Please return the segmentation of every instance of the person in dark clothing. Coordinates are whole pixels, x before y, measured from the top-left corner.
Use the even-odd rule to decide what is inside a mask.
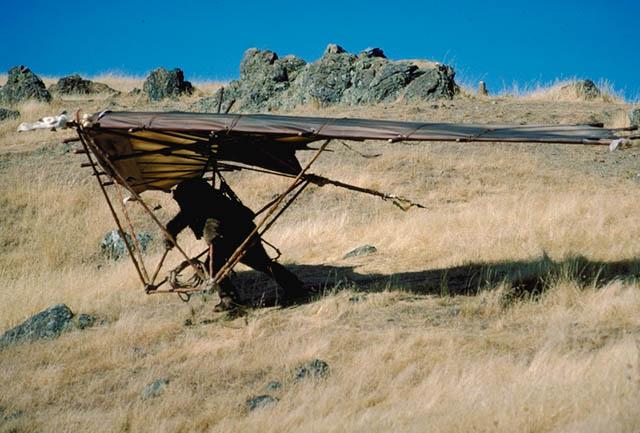
[[[253,211],[238,201],[233,200],[214,188],[201,178],[187,180],[179,184],[174,191],[173,197],[180,207],[180,211],[165,227],[174,240],[180,232],[188,226],[198,239],[203,239],[209,245],[213,245],[214,254],[214,273],[221,268],[240,245],[255,228]],[[287,304],[307,297],[308,293],[297,276],[269,257],[262,244],[260,237],[256,234],[248,246],[240,262],[271,276],[283,290],[280,303]],[[237,301],[234,287],[228,276],[219,283],[218,291],[221,301],[216,307],[216,311],[233,308]],[[166,239],[167,248],[174,247],[172,239]],[[205,263],[205,268],[209,269],[210,256]]]

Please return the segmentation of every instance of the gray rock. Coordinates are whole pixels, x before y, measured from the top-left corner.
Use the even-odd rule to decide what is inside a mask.
[[[57,83],[50,86],[48,90],[52,93],[57,93],[63,95],[82,95],[106,93],[115,94],[119,92],[102,83],[94,82],[90,80],[84,79],[79,75],[75,74],[67,77],[60,78]]]
[[[183,95],[191,95],[193,92],[193,86],[189,81],[185,81],[183,71],[177,67],[170,71],[164,68],[160,67],[150,73],[143,85],[143,91],[151,101],[158,101],[167,98],[176,98]]]
[[[376,247],[372,245],[367,244],[362,246],[361,246],[349,252],[343,256],[343,259],[362,256],[366,256],[374,253],[378,251]]]
[[[260,396],[255,396],[247,400],[246,404],[248,411],[251,411],[269,406],[277,403],[278,399],[273,397],[269,395],[258,395]]]
[[[203,98],[191,105],[190,110],[200,112],[217,112],[222,97],[221,111],[225,113],[232,103],[235,110],[244,111],[268,111],[279,108],[282,104],[284,94],[307,63],[303,60],[291,55],[280,58],[273,51],[250,48],[244,54],[240,66],[240,79],[230,82],[224,89],[220,89],[212,96]]]
[[[118,230],[114,229],[107,233],[101,241],[100,246],[101,251],[104,255],[113,260],[117,260],[127,255],[128,253],[125,243]],[[145,232],[141,232],[136,234],[137,239],[143,252],[146,252],[153,240],[153,236],[149,233]],[[129,242],[132,241],[131,236],[127,233],[124,234]]]
[[[376,58],[386,58],[385,54],[381,48],[366,48],[366,49],[360,52],[359,57]]]
[[[28,100],[35,100],[45,102],[51,102],[51,96],[41,79],[37,76],[28,68],[24,66],[17,66],[12,68],[8,72],[8,77],[7,82],[0,90],[0,103],[10,104],[11,105]]]
[[[357,57],[343,51],[328,48],[322,58],[306,67],[299,75],[291,87],[291,91],[287,96],[287,102],[295,106],[309,103],[313,103],[323,107],[340,103],[344,92],[353,85],[354,64]]]
[[[330,54],[339,54],[346,53],[345,49],[339,45],[335,44],[329,44],[326,48],[324,53],[325,55]]]
[[[24,412],[20,410],[17,410],[5,416],[4,417],[2,412],[0,412],[0,419],[4,422],[9,422],[19,418],[23,416]]]
[[[588,80],[579,80],[563,86],[561,87],[561,91],[566,92],[570,94],[574,94],[578,99],[585,100],[592,100],[597,98],[601,96],[601,91],[592,80],[586,79]]]
[[[72,327],[71,322],[74,316],[73,312],[64,304],[58,304],[38,313],[17,326],[5,332],[0,338],[0,349],[12,344],[27,341],[32,341],[40,339],[53,339]]]
[[[420,75],[418,67],[408,62],[390,62],[381,58],[376,58],[375,60],[367,59],[360,59],[354,64],[353,85],[343,95],[343,102],[351,105],[370,104],[395,100],[406,86]]]
[[[632,109],[629,113],[629,117],[631,126],[636,126],[640,127],[640,107],[639,107]]]
[[[266,389],[269,392],[271,392],[279,390],[282,388],[282,384],[280,382],[276,381],[272,381],[267,384]]]
[[[7,120],[15,119],[19,118],[20,114],[20,112],[16,110],[11,110],[4,108],[0,108],[0,121]]]
[[[405,101],[444,99],[451,99],[458,91],[458,87],[455,82],[455,71],[449,66],[441,64],[437,64],[432,67],[427,69],[419,69],[420,75],[407,86],[404,93],[404,97]]]
[[[575,88],[578,96],[586,100],[591,100],[597,98],[601,96],[601,92],[595,83],[591,80],[587,79],[588,80],[580,80],[575,83]]]
[[[294,375],[294,380],[299,381],[307,379],[318,379],[325,378],[329,373],[329,365],[324,361],[317,359],[315,359],[296,368]]]
[[[163,378],[155,381],[149,384],[142,390],[141,395],[142,399],[146,399],[153,398],[157,397],[163,394],[165,390],[169,383],[169,379]]]
[[[280,109],[292,109],[300,105],[309,104],[324,106],[339,104],[352,105],[371,104],[394,101],[403,96],[408,100],[422,99],[451,98],[457,91],[452,68],[442,65],[421,68],[412,62],[387,60],[380,48],[370,48],[356,56],[347,52],[338,45],[330,44],[318,61],[308,64],[294,56],[287,56],[281,59],[272,51],[263,51],[253,48],[246,51],[240,66],[240,77],[212,96],[199,100],[190,107],[191,111],[206,112],[216,112],[221,104],[223,113],[233,103],[234,110],[245,112],[268,111]]]
[[[92,326],[96,323],[97,318],[91,315],[87,314],[82,313],[84,314],[79,314],[75,319],[75,325],[78,329],[82,330]]]

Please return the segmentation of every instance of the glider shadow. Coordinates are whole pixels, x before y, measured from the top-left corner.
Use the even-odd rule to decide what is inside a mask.
[[[409,272],[400,272],[387,275],[374,273],[359,273],[355,270],[356,266],[346,265],[287,265],[302,281],[316,293],[331,293],[346,289],[362,292],[378,292],[388,290],[398,290],[425,295],[453,296],[458,295],[472,295],[504,283],[508,286],[512,295],[538,295],[556,281],[574,281],[582,287],[600,287],[615,280],[634,281],[640,276],[640,259],[634,259],[611,262],[592,261],[582,256],[569,257],[561,261],[554,261],[545,255],[537,260],[490,263],[475,263],[448,268]],[[263,274],[251,270],[237,273],[234,280],[237,287],[249,298],[266,297],[276,289],[275,283]]]

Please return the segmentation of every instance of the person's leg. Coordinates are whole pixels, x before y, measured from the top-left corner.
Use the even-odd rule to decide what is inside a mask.
[[[248,248],[246,253],[240,261],[256,270],[267,274],[272,277],[283,290],[282,299],[293,301],[297,299],[303,299],[307,297],[309,293],[297,276],[282,265],[274,261],[269,257],[260,241]]]
[[[234,286],[229,276],[227,276],[215,287],[220,299],[220,303],[215,306],[215,311],[226,311],[234,308],[237,303],[237,294]],[[214,260],[213,275],[210,277],[213,278],[219,269],[225,264],[229,257],[228,248],[222,244],[219,245],[215,244],[213,250]],[[204,265],[205,269],[209,270],[209,265],[210,257],[207,257]]]

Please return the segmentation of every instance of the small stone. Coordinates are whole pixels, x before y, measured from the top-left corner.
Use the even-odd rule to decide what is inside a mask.
[[[100,244],[101,252],[110,259],[117,260],[127,255],[128,253],[125,243],[118,230],[114,229],[106,234]],[[150,233],[144,232],[136,233],[136,238],[143,253],[147,251],[154,237]],[[127,233],[125,233],[126,238],[133,248],[131,236]]]
[[[24,412],[20,410],[16,411],[15,411],[8,415],[2,418],[4,422],[8,422],[16,419],[19,418],[24,415]],[[0,416],[2,415],[1,413]]]
[[[143,390],[141,394],[142,399],[146,399],[158,397],[164,393],[165,389],[169,383],[169,380],[165,378],[159,379],[146,386]]]
[[[366,295],[357,295],[349,298],[348,301],[352,303],[359,303],[364,301],[367,299]]]
[[[373,254],[373,253],[377,252],[377,248],[376,247],[372,245],[367,244],[362,246],[361,246],[349,252],[343,256],[343,259],[345,259],[354,257],[365,256]]]
[[[255,396],[251,398],[246,401],[247,410],[251,411],[269,406],[274,404],[278,402],[278,399],[273,397],[269,395],[258,395],[260,396]]]
[[[636,126],[640,127],[640,107],[639,107],[632,109],[629,113],[629,117],[631,126]]]
[[[271,392],[279,390],[282,388],[282,384],[280,382],[276,381],[272,381],[267,384],[266,389],[267,391]]]
[[[299,381],[311,378],[316,379],[324,378],[328,375],[329,371],[329,366],[326,362],[319,359],[315,359],[311,361],[300,366],[295,370],[294,379],[295,381]]]
[[[128,93],[129,96],[137,96],[141,94],[142,92],[142,90],[141,89],[136,87],[137,88],[134,88],[130,91]]]
[[[76,319],[76,327],[81,330],[85,329],[94,325],[96,321],[95,317],[91,315],[82,313],[84,314],[82,314],[78,315]]]
[[[57,304],[50,308],[42,311],[33,316],[14,328],[7,330],[0,338],[0,348],[23,341],[32,341],[40,339],[52,339],[57,337],[70,328],[70,323],[74,315],[67,305],[61,304]]]
[[[0,108],[0,121],[6,120],[10,120],[19,118],[20,114],[20,112],[16,110],[11,110],[3,108]]]

